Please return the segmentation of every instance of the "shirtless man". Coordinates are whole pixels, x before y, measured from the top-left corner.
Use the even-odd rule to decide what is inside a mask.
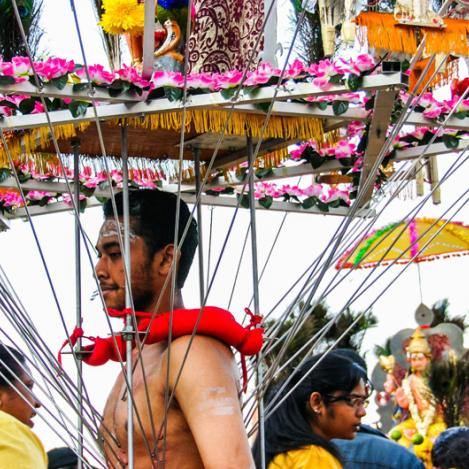
[[[216,469],[246,469],[254,467],[240,408],[238,372],[231,350],[221,342],[207,336],[195,336],[186,362],[176,388],[174,385],[190,340],[189,335],[172,340],[169,356],[169,392],[176,391],[168,413],[165,451],[163,455],[162,427],[164,414],[168,352],[168,342],[162,342],[144,346],[142,356],[150,406],[147,401],[142,367],[138,363],[133,374],[133,392],[136,408],[141,420],[143,432],[134,411],[134,460],[136,469],[158,468],[171,469],[211,468]],[[160,191],[137,191],[130,194],[131,285],[135,310],[162,313],[170,310],[170,285],[162,292],[166,277],[171,274],[176,206],[176,197],[172,194]],[[95,268],[107,307],[122,310],[125,306],[124,260],[119,245],[116,224],[109,201],[104,207],[105,220],[100,231],[97,247],[99,259]],[[127,394],[124,378],[121,371],[108,398],[104,411],[101,433],[108,467],[117,469],[128,467],[127,430]],[[175,300],[174,309],[184,308],[181,290],[191,265],[197,244],[197,227],[194,220],[178,256]],[[188,206],[181,200],[179,227],[180,237],[189,217]],[[120,221],[122,221],[122,197],[119,193],[116,198]],[[134,348],[133,364],[139,354]],[[161,301],[156,305],[161,292]]]

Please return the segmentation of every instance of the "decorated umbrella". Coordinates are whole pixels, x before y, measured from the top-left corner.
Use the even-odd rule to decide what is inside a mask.
[[[395,263],[402,264],[413,262],[420,262],[469,254],[469,226],[459,222],[449,222],[428,218],[415,218],[409,222],[405,220],[387,225],[368,234],[350,250],[346,251],[340,258],[336,265],[336,269],[355,268],[368,268],[380,265],[386,265],[398,259]]]

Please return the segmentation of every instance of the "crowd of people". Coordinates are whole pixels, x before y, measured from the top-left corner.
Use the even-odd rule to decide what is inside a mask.
[[[379,431],[362,423],[373,387],[367,375],[366,363],[355,351],[340,349],[310,357],[286,378],[271,387],[265,400],[267,411],[262,439],[259,433],[251,446],[244,424],[240,400],[241,392],[235,360],[230,349],[218,337],[197,335],[192,338],[184,336],[172,340],[170,357],[167,340],[145,345],[142,355],[143,367],[135,367],[134,403],[142,424],[135,427],[134,444],[135,468],[225,468],[310,469],[424,468],[422,462],[409,450],[391,441]],[[163,313],[173,308],[185,311],[181,292],[197,247],[197,227],[183,201],[178,209],[175,195],[158,191],[131,192],[129,202],[130,214],[131,284],[135,311]],[[0,468],[36,469],[77,467],[77,457],[71,448],[58,448],[46,453],[40,440],[32,430],[35,411],[40,405],[33,391],[34,380],[24,355],[11,347],[0,343]],[[123,224],[116,222],[110,202],[104,206],[105,219],[99,234],[97,248],[99,260],[95,269],[107,308],[125,309],[125,277],[120,245]],[[128,467],[126,385],[122,373],[117,379],[105,406],[101,429],[102,449],[109,468]],[[433,448],[434,466],[443,469],[469,469],[469,428],[448,429],[440,435]],[[176,213],[179,213],[179,240],[188,226],[187,235],[180,250],[174,247]],[[122,195],[116,197],[117,216],[122,223],[123,204]],[[176,265],[175,296],[171,295],[171,284],[168,280],[174,272],[173,261]],[[146,443],[156,433],[157,442],[149,452]],[[164,399],[168,392],[175,396],[168,406]],[[149,402],[141,383],[145,380],[149,392]],[[157,430],[164,421],[165,435]]]

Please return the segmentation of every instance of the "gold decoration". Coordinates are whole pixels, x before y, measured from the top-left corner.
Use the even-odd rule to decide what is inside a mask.
[[[429,357],[431,356],[431,349],[425,336],[419,326],[415,331],[413,335],[411,336],[411,340],[409,344],[406,348],[406,352],[409,354],[416,353],[422,353]]]

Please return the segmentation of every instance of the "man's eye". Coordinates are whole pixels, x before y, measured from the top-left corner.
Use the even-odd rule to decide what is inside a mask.
[[[120,258],[121,254],[120,252],[112,252],[108,254],[111,259],[115,259]]]

